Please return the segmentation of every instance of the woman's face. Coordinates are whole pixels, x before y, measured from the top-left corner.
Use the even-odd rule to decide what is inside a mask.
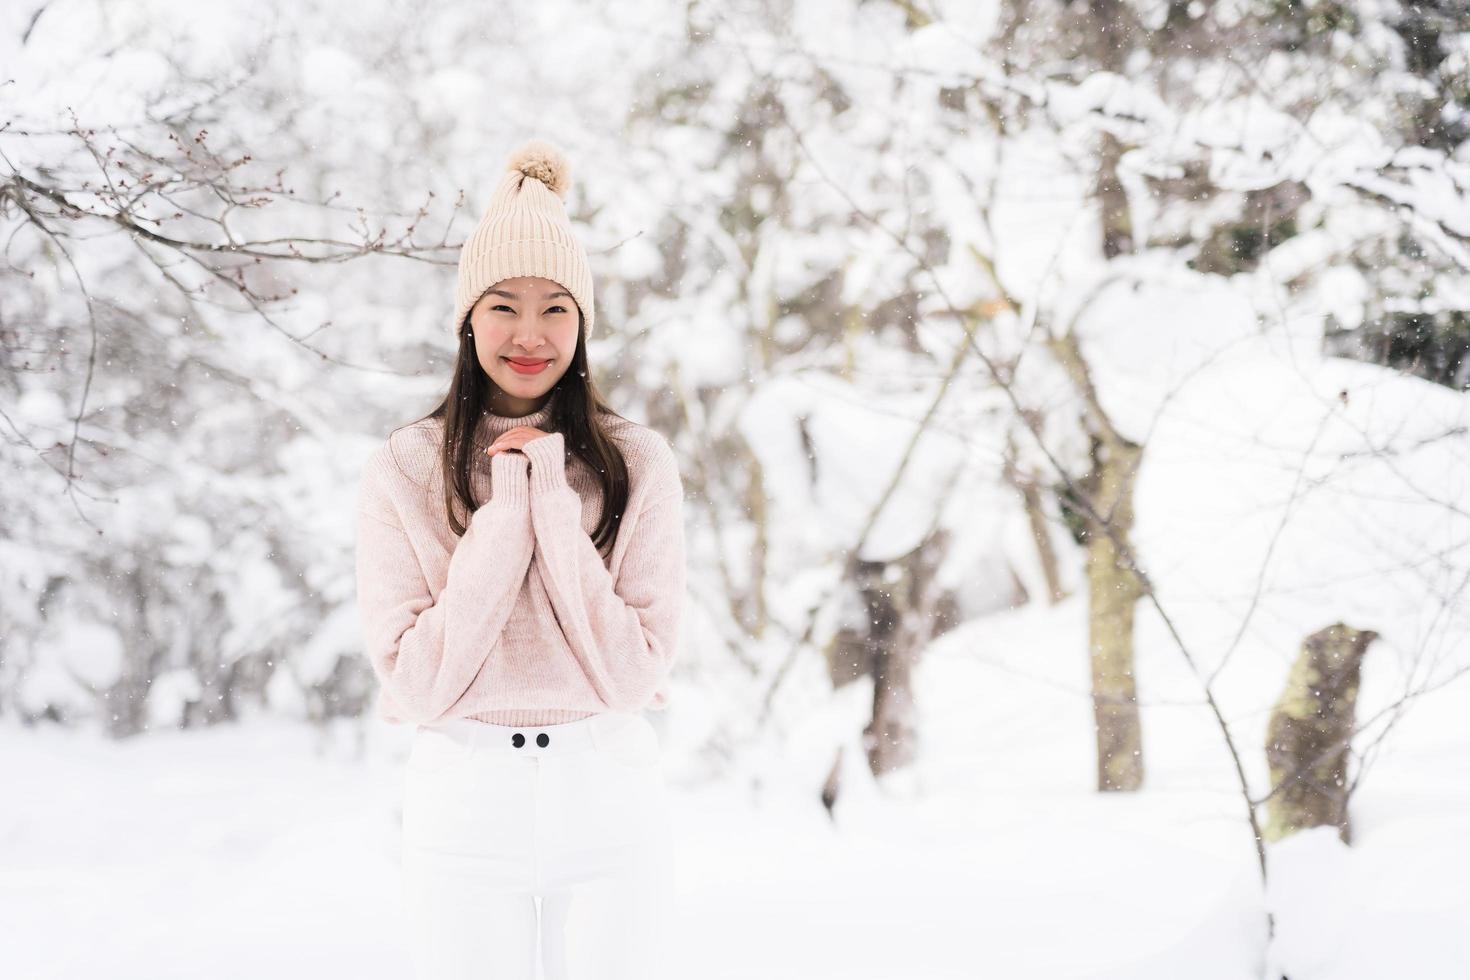
[[[536,410],[544,402],[544,397],[568,369],[575,351],[579,327],[578,307],[568,291],[553,280],[527,276],[502,280],[480,297],[469,312],[478,361],[497,389],[492,395],[490,409],[497,414],[516,417]]]

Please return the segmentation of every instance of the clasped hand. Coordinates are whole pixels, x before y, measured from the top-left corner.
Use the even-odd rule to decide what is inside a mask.
[[[532,426],[521,425],[512,428],[500,434],[497,438],[485,451],[487,456],[493,456],[498,452],[506,450],[513,450],[520,451],[526,443],[540,437],[550,436],[550,433]]]

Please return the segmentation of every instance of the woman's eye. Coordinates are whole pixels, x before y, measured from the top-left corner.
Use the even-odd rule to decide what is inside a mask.
[[[562,306],[558,305],[551,308],[551,310],[558,310],[564,312],[567,310]]]
[[[504,309],[509,310],[510,308],[502,303],[491,308],[493,310],[491,311]]]

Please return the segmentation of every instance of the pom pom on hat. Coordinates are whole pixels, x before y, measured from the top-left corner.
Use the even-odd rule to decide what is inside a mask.
[[[570,185],[570,167],[564,155],[553,145],[543,139],[533,139],[525,142],[509,156],[508,169],[537,179],[560,198],[565,199]]]

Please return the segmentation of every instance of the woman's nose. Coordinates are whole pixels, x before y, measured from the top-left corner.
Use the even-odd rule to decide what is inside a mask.
[[[512,332],[512,336],[516,343],[529,350],[542,345],[540,326],[531,320],[522,319],[517,322]]]

